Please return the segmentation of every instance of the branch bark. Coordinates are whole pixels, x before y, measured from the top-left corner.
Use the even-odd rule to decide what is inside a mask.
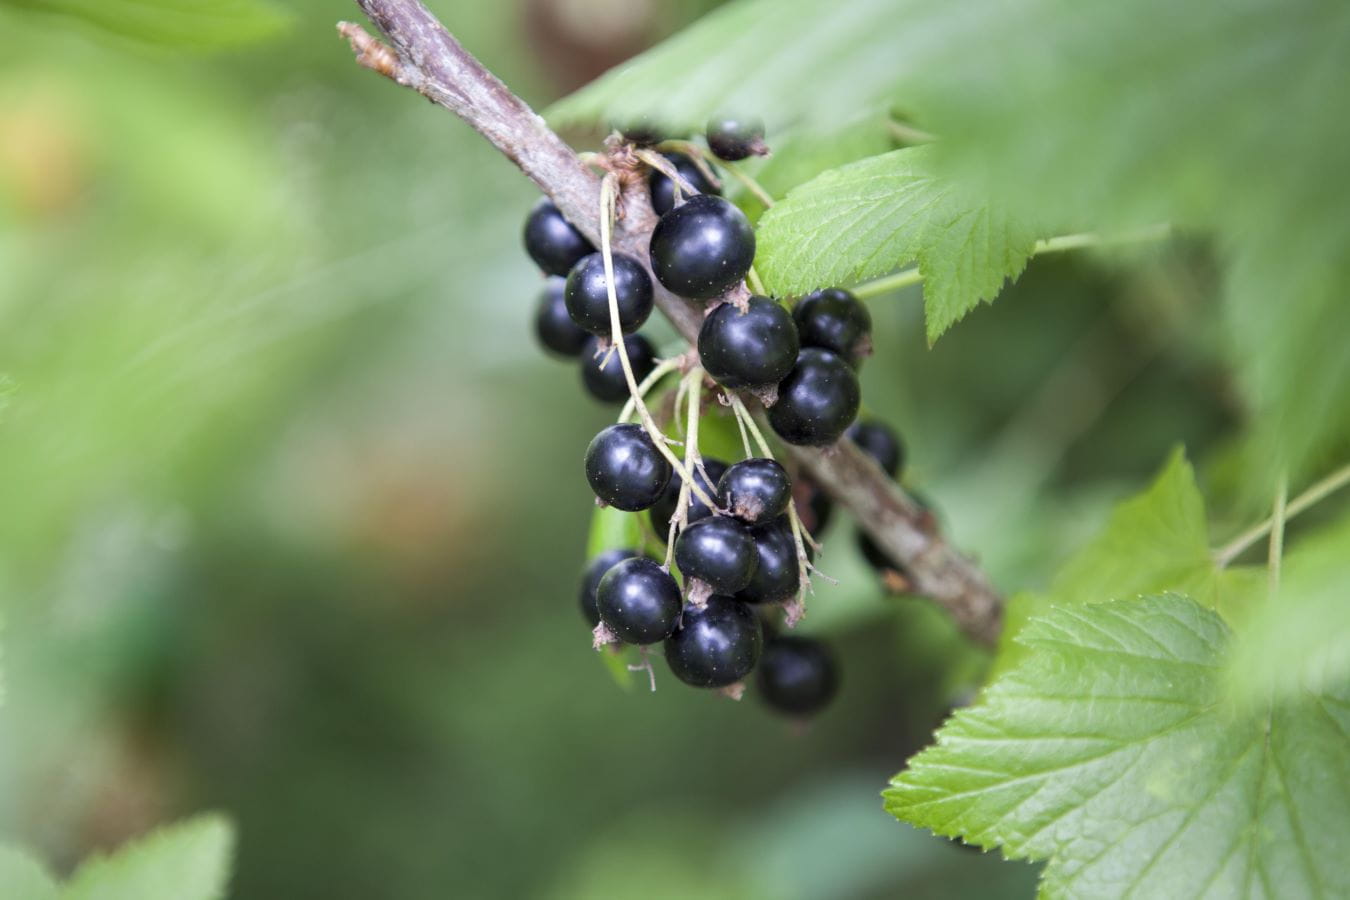
[[[339,23],[339,32],[350,41],[358,62],[452,111],[490,141],[552,199],[568,220],[598,246],[600,180],[541,118],[460,45],[418,0],[355,0],[390,43],[387,47],[354,23]],[[825,450],[790,446],[788,451],[838,503],[848,508],[865,532],[904,567],[916,590],[944,606],[967,635],[982,644],[993,645],[1001,628],[1003,601],[982,571],[948,543],[933,527],[931,517],[869,458],[847,440]],[[645,190],[627,192],[614,237],[615,249],[647,264],[647,242],[656,218]],[[694,344],[702,319],[701,309],[663,289],[653,276],[657,305],[684,337]]]

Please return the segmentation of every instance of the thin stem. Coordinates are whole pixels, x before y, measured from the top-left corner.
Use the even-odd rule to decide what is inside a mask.
[[[661,147],[680,152],[691,158],[700,171],[714,186],[721,187],[722,181],[716,177],[707,159],[707,151],[699,145],[689,141],[679,140],[669,140],[661,143]],[[725,161],[718,161],[722,168],[734,178],[739,181],[767,208],[773,208],[774,201],[769,193],[751,176]]]
[[[660,362],[637,387],[637,395],[645,400],[652,387],[666,375],[680,366],[680,360],[677,356]],[[635,407],[634,399],[630,396],[618,418],[618,423],[624,423],[633,415]]]
[[[774,201],[765,189],[752,177],[735,166],[724,163],[724,168],[735,178],[739,181],[768,209],[774,207]]]
[[[696,167],[709,183],[719,190],[722,188],[722,182],[707,161],[702,147],[689,141],[683,140],[669,140],[659,143],[658,148],[681,153],[690,158]]]
[[[695,472],[700,461],[698,446],[699,414],[699,389],[703,371],[696,366],[682,381],[682,388],[686,395],[688,406],[686,430],[685,467],[691,474]],[[675,511],[669,523],[666,556],[664,566],[668,571],[672,564],[675,540],[687,526],[692,478],[683,478],[679,492]]]
[[[671,164],[669,160],[657,153],[643,148],[638,148],[635,152],[636,156],[650,167],[660,172],[672,181],[675,187],[676,203],[680,202],[682,194],[688,196],[696,195],[700,192]]]
[[[762,282],[755,269],[752,265],[747,274],[747,280],[750,288],[759,296],[767,296],[767,293]]]
[[[737,412],[733,417],[736,422],[741,437],[744,453],[744,458],[748,459],[754,456],[747,430],[741,415]]]
[[[669,448],[667,438],[658,428],[638,391],[638,387],[627,352],[622,331],[613,270],[611,236],[617,177],[611,173],[605,176],[602,182],[600,199],[601,211],[600,231],[602,259],[605,273],[611,323],[612,340],[617,349],[630,394],[643,426],[657,449],[688,484],[691,480],[688,471]],[[711,509],[716,506],[698,484],[692,484],[692,489]]]
[[[936,136],[906,123],[888,118],[886,125],[888,130],[893,138],[903,143],[910,144],[919,144],[930,143],[936,140]]]
[[[1290,520],[1335,492],[1350,483],[1350,464],[1346,464],[1311,486],[1288,503],[1284,515],[1284,522]],[[1248,529],[1214,552],[1214,557],[1218,567],[1224,567],[1269,533],[1276,523],[1274,515]]]
[[[1268,558],[1269,593],[1272,598],[1278,593],[1280,583],[1285,524],[1287,520],[1287,476],[1283,471],[1279,477],[1272,518],[1273,522],[1269,541]]]
[[[866,299],[892,292],[901,288],[920,283],[924,279],[917,266],[859,284],[849,290],[859,299]]]

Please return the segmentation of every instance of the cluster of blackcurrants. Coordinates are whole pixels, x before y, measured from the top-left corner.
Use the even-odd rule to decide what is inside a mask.
[[[806,527],[819,534],[830,515],[829,498],[802,476],[796,485],[777,461],[759,456],[731,464],[704,459],[682,518],[678,515],[682,480],[642,425],[620,423],[600,431],[585,452],[585,475],[600,502],[627,512],[648,510],[657,533],[666,535],[677,518],[684,524],[674,543],[674,556],[685,590],[665,567],[631,549],[609,551],[592,560],[581,583],[581,607],[601,639],[645,646],[662,642],[671,671],[681,680],[700,687],[727,687],[741,682],[757,665],[760,693],[770,706],[789,714],[810,715],[828,703],[837,686],[836,666],[826,646],[810,638],[774,636],[765,641],[759,610],[799,597],[805,572],[801,553],[809,553],[787,514],[792,503]],[[751,392],[764,402],[771,427],[785,443],[825,447],[847,435],[894,477],[901,465],[902,448],[893,431],[879,422],[855,422],[862,397],[856,369],[871,349],[871,319],[866,307],[844,289],[826,289],[801,298],[790,312],[775,299],[738,293],[755,257],[755,234],[748,220],[705,175],[706,164],[682,153],[664,153],[683,186],[653,167],[648,177],[652,205],[660,217],[651,235],[648,263],[659,284],[678,297],[711,302],[697,339],[698,363],[723,390]],[[602,254],[545,198],[532,210],[524,229],[525,249],[550,278],[536,311],[535,328],[542,345],[557,354],[581,358],[583,384],[596,399],[619,404],[631,396],[625,375],[611,348],[610,290]],[[637,332],[651,314],[654,291],[646,266],[631,256],[613,252],[611,262],[619,328],[637,382],[658,364],[653,346]],[[716,120],[708,125],[707,144],[720,159],[735,160],[763,151],[763,127],[737,120]],[[637,144],[655,137],[625,129],[624,139]]]

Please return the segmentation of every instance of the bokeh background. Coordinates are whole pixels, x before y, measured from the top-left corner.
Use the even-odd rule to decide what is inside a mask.
[[[33,846],[57,868],[201,808],[225,811],[240,829],[233,894],[245,898],[640,897],[816,898],[1029,896],[1037,872],[915,831],[883,813],[878,793],[951,706],[970,696],[985,660],[922,600],[887,597],[855,552],[846,516],[832,524],[820,565],[841,584],[820,586],[804,628],[834,641],[844,668],[839,702],[804,731],[759,707],[683,688],[658,665],[659,692],[617,685],[593,652],[574,597],[592,502],[579,466],[586,441],[614,415],[585,398],[573,367],[543,357],[529,329],[540,280],[519,245],[532,186],[463,124],[356,65],[332,25],[358,14],[348,3],[295,0],[248,29],[140,17],[135,3],[32,3],[0,2],[7,49],[0,63],[0,585],[5,695],[0,711],[0,837]],[[1009,590],[1040,586],[1118,498],[1137,489],[1178,441],[1195,456],[1221,452],[1237,412],[1212,333],[1213,282],[1196,247],[1178,245],[1109,261],[1082,255],[1037,259],[1017,285],[928,350],[916,289],[873,300],[877,353],[862,370],[867,407],[898,426],[910,449],[909,481],[935,501],[941,522]],[[472,51],[539,108],[714,6],[706,0],[507,0],[491,3],[429,2]]]

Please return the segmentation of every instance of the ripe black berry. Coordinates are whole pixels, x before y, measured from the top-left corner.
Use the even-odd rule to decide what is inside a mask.
[[[719,384],[732,389],[775,385],[785,377],[795,363],[799,349],[797,330],[789,313],[774,300],[756,296],[750,298],[745,313],[731,303],[721,304],[705,318],[698,335],[698,349],[702,365]]]
[[[762,644],[762,629],[758,619],[748,606],[729,597],[713,596],[703,609],[688,607],[684,611],[682,624],[665,642],[665,656],[672,671],[681,681],[699,687],[723,687],[739,681],[753,669],[760,655]]]
[[[635,549],[611,549],[603,552],[588,563],[584,571],[579,590],[579,601],[584,617],[593,627],[599,623],[599,614],[596,604],[596,589],[602,577],[611,567],[624,560],[639,555]]]
[[[677,295],[690,298],[705,299],[719,296],[742,281],[752,265],[755,252],[754,232],[745,216],[736,206],[719,197],[700,194],[662,216],[651,235],[650,254],[653,271],[661,284]]]
[[[756,678],[761,697],[772,709],[794,716],[810,716],[822,710],[835,695],[838,683],[837,671],[832,652],[822,642],[808,638],[792,636],[778,636],[766,642]]]
[[[777,402],[767,411],[770,424],[781,438],[789,443],[799,445],[824,446],[834,443],[854,420],[860,404],[861,392],[855,372],[836,354],[817,348],[805,348],[800,351],[795,367],[779,385]]]
[[[757,564],[757,556],[753,538],[745,525],[727,517],[713,516],[702,519],[686,528],[677,539],[675,545],[675,561],[686,579],[694,579],[710,587],[714,593],[732,594],[747,587]]]
[[[618,404],[627,400],[630,394],[617,350],[610,352],[600,350],[601,338],[588,335],[586,344],[581,355],[581,373],[584,386],[594,398],[604,403]],[[638,334],[624,335],[624,341],[636,381],[641,382],[656,365],[655,350],[646,338]]]
[[[719,504],[740,520],[752,525],[771,521],[786,513],[792,494],[792,484],[787,472],[776,460],[765,458],[751,458],[736,463],[728,468],[719,481],[717,499]]]
[[[784,516],[774,521],[753,528],[751,532],[756,547],[758,563],[749,584],[735,595],[735,599],[750,603],[776,603],[788,600],[797,594],[800,587],[800,572],[795,543],[788,518]],[[809,558],[812,552],[808,544],[806,548]]]
[[[573,322],[566,308],[563,295],[564,279],[557,277],[549,277],[539,298],[534,317],[534,325],[536,336],[545,349],[559,356],[574,357],[579,355],[589,335]]]
[[[578,261],[567,277],[564,293],[567,310],[576,324],[593,335],[610,336],[611,330],[608,293],[602,254],[593,253]],[[632,333],[645,322],[652,310],[653,298],[651,281],[646,271],[638,261],[624,254],[612,254],[612,261],[616,298],[618,306],[621,330],[625,333]]]
[[[874,459],[883,470],[893,477],[897,475],[903,460],[903,447],[897,434],[885,423],[875,420],[854,422],[845,435],[865,453]]]
[[[701,170],[688,155],[680,153],[671,152],[662,154],[673,166],[676,170],[699,194],[720,195],[722,190],[708,180]],[[653,208],[658,216],[663,216],[674,207],[675,184],[671,179],[656,169],[652,169],[649,175],[649,186]],[[681,187],[681,199],[688,199],[690,194]]]
[[[651,559],[636,557],[619,562],[608,570],[599,582],[596,597],[600,619],[618,639],[626,643],[643,645],[663,640],[669,636],[678,624],[683,603],[679,586],[671,575]]]
[[[640,425],[618,424],[604,428],[591,442],[585,454],[585,470],[587,479],[594,493],[604,502],[620,510],[635,511],[646,509],[656,502],[670,481],[672,468]]]
[[[544,272],[551,275],[566,276],[579,259],[596,250],[590,241],[565,219],[550,199],[542,198],[532,210],[526,221],[524,231],[524,244],[529,255]]]
[[[769,151],[763,140],[765,132],[763,122],[754,118],[715,117],[707,123],[706,138],[712,152],[721,159],[729,161],[741,160],[753,155],[766,155]]]
[[[794,308],[793,315],[798,328],[802,347],[817,347],[832,351],[854,367],[871,351],[871,318],[868,309],[848,291],[833,288],[815,292],[802,298]]]
[[[672,521],[678,505],[678,496],[683,480],[679,473],[673,473],[671,480],[662,496],[649,511],[651,522],[658,535],[667,540]],[[716,499],[717,493],[717,483],[727,468],[727,464],[719,460],[708,458],[703,460],[707,478],[700,472],[695,472],[695,479],[709,497]],[[687,521],[691,523],[712,515],[712,511],[691,489],[687,514]]]

